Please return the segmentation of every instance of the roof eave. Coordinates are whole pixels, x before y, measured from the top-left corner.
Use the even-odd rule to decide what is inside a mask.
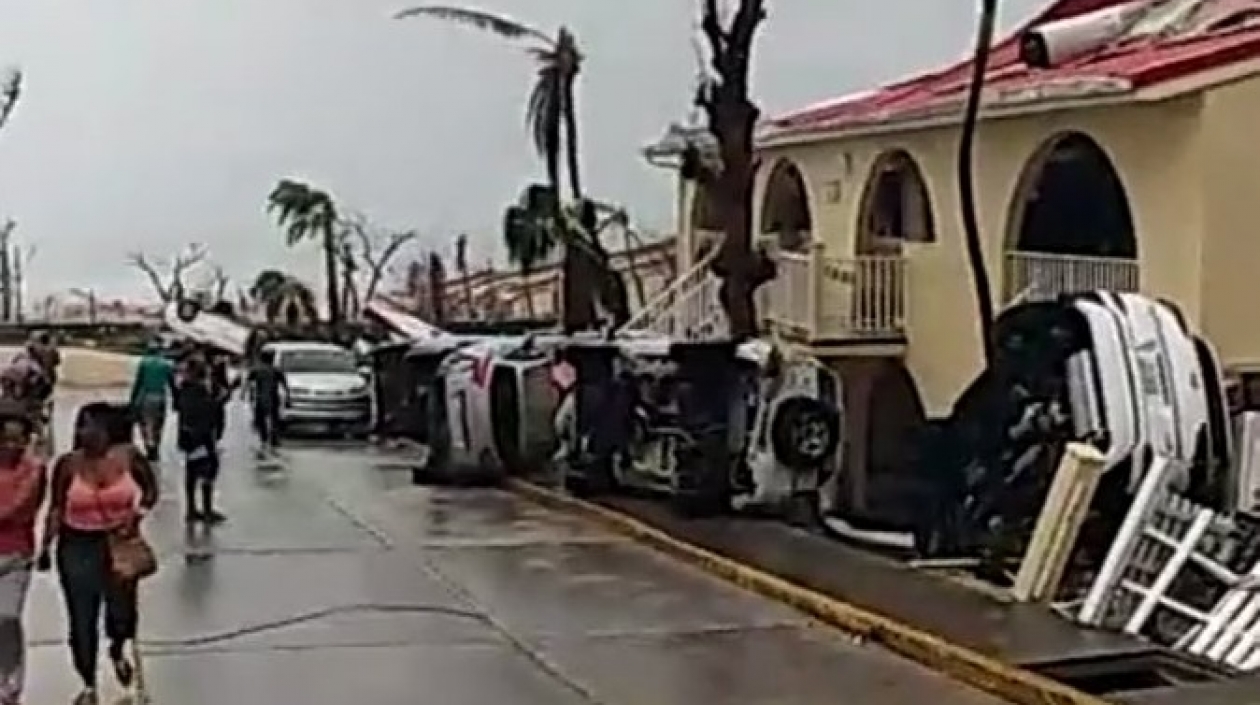
[[[963,96],[953,96],[925,106],[922,110],[897,116],[890,119],[857,122],[833,128],[805,129],[797,132],[789,128],[779,132],[770,131],[758,137],[757,144],[758,149],[776,148],[857,137],[892,134],[961,125],[962,120]],[[993,120],[1047,112],[1121,104],[1134,101],[1136,94],[1133,84],[1125,79],[1109,78],[1099,80],[1086,91],[1048,97],[1035,92],[1040,87],[1034,86],[1024,90],[998,94],[985,100],[980,116],[980,120]]]

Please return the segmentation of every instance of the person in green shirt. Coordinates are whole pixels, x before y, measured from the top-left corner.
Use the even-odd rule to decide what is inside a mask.
[[[159,457],[168,404],[175,387],[175,364],[164,356],[159,341],[151,341],[137,366],[130,396],[130,405],[133,414],[139,425],[147,457],[150,462],[156,462]]]

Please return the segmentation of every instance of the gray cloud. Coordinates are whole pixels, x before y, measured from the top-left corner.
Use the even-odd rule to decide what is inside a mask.
[[[427,246],[450,250],[451,232],[470,231],[479,260],[499,253],[496,229],[501,208],[539,168],[523,135],[523,103],[532,71],[525,54],[496,38],[427,20],[391,21],[390,14],[407,3],[378,0],[41,0],[0,4],[0,62],[21,65],[27,72],[28,90],[9,128],[0,134],[0,214],[20,220],[19,234],[39,247],[30,282],[36,293],[89,284],[117,295],[146,294],[143,281],[122,263],[128,249],[170,253],[192,239],[209,245],[215,258],[240,280],[273,263],[313,277],[319,267],[314,251],[288,251],[261,206],[276,178],[295,175],[329,189],[345,204],[388,224],[421,229]],[[585,165],[589,187],[600,196],[625,203],[649,226],[669,227],[670,181],[643,163],[636,150],[685,112],[694,69],[688,37],[694,5],[688,0],[639,0],[617,3],[595,0],[488,0],[480,6],[502,10],[550,29],[564,21],[576,31],[589,56],[581,88]],[[974,10],[971,3],[892,0],[876,3],[775,1],[757,52],[756,90],[771,113],[876,84],[964,55],[970,42]],[[1042,4],[1033,0],[1013,0],[1004,6],[1007,27]]]

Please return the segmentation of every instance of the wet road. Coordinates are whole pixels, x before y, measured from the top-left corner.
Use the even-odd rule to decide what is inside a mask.
[[[833,631],[809,625],[801,615],[648,551],[581,520],[538,507],[501,491],[412,487],[403,456],[350,444],[293,444],[282,467],[263,469],[254,461],[241,407],[236,408],[226,445],[221,501],[231,520],[208,536],[184,534],[174,452],[168,452],[164,473],[165,494],[149,529],[164,561],[160,572],[142,588],[142,638],[147,686],[156,705],[382,704],[493,705],[643,704],[682,705],[932,702],[936,705],[980,705],[998,702],[876,648],[855,644]],[[29,637],[33,644],[27,703],[69,703],[76,685],[69,665],[59,596],[51,576],[38,576],[28,608]],[[64,418],[81,396],[58,403]]]

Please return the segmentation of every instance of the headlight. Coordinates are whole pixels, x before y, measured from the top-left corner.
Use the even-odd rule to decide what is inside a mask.
[[[314,392],[311,389],[302,387],[290,387],[290,394],[295,397],[303,397],[312,396]]]

